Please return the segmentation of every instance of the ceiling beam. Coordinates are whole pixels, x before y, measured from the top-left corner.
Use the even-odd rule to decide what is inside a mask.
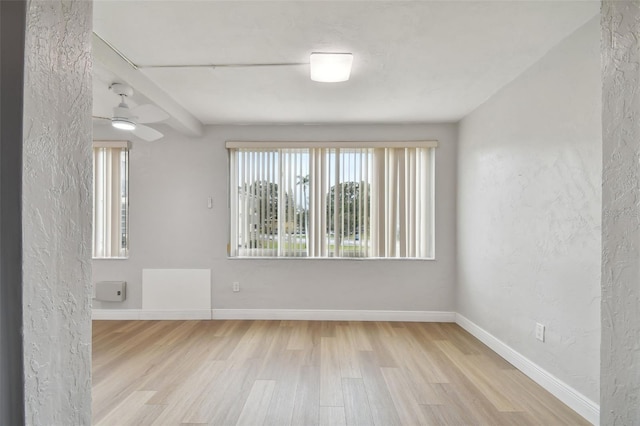
[[[112,48],[107,43],[94,33],[93,36],[93,52],[94,60],[101,64],[125,83],[133,87],[136,92],[144,96],[159,107],[166,111],[171,116],[165,123],[177,130],[190,136],[202,136],[203,132],[203,125],[197,118],[179,104],[131,63],[127,61]]]

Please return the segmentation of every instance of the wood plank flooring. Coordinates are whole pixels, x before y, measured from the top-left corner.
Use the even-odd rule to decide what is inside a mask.
[[[135,425],[277,425],[361,425],[365,426],[420,425],[588,425],[586,421],[458,326],[446,323],[422,323],[295,321],[93,321],[93,420],[96,425],[120,426]]]

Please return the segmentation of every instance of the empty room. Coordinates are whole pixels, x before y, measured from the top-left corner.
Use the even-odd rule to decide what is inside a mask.
[[[2,291],[0,301],[0,424],[67,425],[630,425],[640,423],[640,252],[637,193],[640,187],[640,51],[637,31],[640,3],[584,1],[18,1],[2,3],[0,214]]]

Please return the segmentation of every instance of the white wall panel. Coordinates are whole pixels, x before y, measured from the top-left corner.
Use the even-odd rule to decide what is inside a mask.
[[[211,308],[211,270],[207,269],[142,269],[142,310],[205,310]]]

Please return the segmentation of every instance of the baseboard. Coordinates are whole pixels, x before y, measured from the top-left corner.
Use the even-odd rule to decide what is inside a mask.
[[[94,309],[92,313],[92,319],[97,320],[206,320],[211,319],[211,310],[207,309],[203,310],[153,310],[131,309]]]
[[[140,309],[92,309],[92,320],[140,320]]]
[[[205,309],[203,310],[141,310],[140,317],[141,320],[211,320],[211,309]]]
[[[497,353],[568,406],[594,425],[599,425],[600,411],[600,406],[538,365],[462,315],[456,314],[456,323]]]
[[[228,319],[251,320],[316,320],[339,321],[393,321],[416,322],[455,322],[456,314],[452,312],[440,311],[397,311],[375,310],[309,310],[287,309],[224,309],[180,311],[128,309],[94,309],[92,318],[96,320],[162,320],[213,319],[224,320]]]
[[[455,322],[455,312],[425,311],[397,311],[375,310],[309,310],[287,309],[212,309],[212,319],[236,319],[259,320],[313,320],[336,321],[393,321],[416,322]]]

